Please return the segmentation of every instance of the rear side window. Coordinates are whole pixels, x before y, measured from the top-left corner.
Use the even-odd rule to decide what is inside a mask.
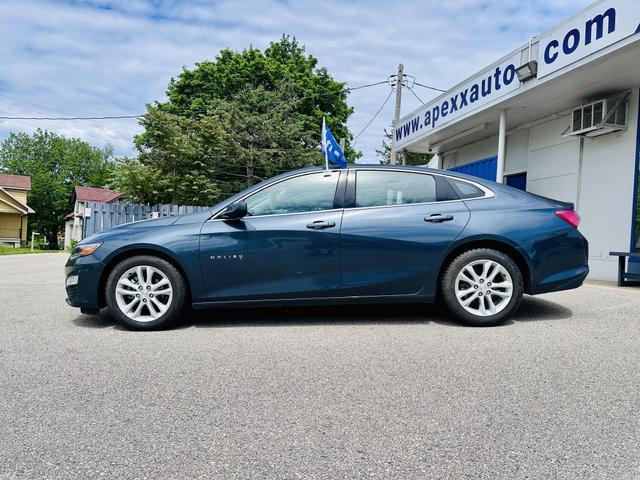
[[[365,170],[356,172],[356,184],[355,207],[369,207],[436,202],[436,183],[434,177],[428,174],[394,171],[369,171]]]
[[[470,183],[452,178],[447,176],[449,182],[454,190],[458,195],[460,199],[480,198],[485,196],[485,192],[478,187]]]

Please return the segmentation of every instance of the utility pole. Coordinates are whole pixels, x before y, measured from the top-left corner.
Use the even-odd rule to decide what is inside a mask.
[[[395,140],[396,136],[395,132],[400,117],[401,107],[401,100],[403,81],[403,65],[401,62],[398,66],[398,69],[396,81],[396,89],[395,110],[393,126],[392,133],[392,141],[390,155],[390,164],[395,165],[396,163],[396,157]],[[403,165],[405,162],[403,159]]]

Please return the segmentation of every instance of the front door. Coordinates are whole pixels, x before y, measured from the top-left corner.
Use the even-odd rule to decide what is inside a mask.
[[[334,199],[340,172],[305,174],[288,178],[257,191],[245,199],[248,209],[248,215],[241,219],[229,221],[214,218],[203,225],[200,242],[200,259],[207,300],[231,300],[285,298],[299,298],[335,295],[340,286],[339,235],[342,218],[342,209],[334,208]]]
[[[356,171],[355,199],[354,208],[345,209],[341,230],[342,278],[343,295],[404,295],[432,291],[444,251],[457,237],[466,226],[470,213],[462,201],[438,201],[435,176],[425,173],[373,169]],[[350,189],[353,178],[352,172],[349,177]]]

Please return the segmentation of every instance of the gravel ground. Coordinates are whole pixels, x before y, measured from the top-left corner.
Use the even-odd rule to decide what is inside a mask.
[[[64,303],[63,274],[64,254],[0,257],[0,478],[141,478],[369,478],[498,479],[502,478],[625,479],[640,478],[640,290],[589,285],[575,291],[526,298],[513,322],[499,328],[477,329],[455,325],[436,307],[402,306],[209,311],[186,319],[181,328],[166,332],[135,333],[118,328],[108,316],[84,316]]]

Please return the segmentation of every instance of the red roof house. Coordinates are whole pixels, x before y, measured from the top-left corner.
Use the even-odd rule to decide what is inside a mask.
[[[0,186],[12,189],[27,190],[31,190],[31,179],[29,176],[6,174],[0,174]]]
[[[73,241],[78,241],[82,239],[83,225],[84,221],[86,202],[99,203],[112,203],[118,200],[122,194],[118,192],[104,188],[76,186],[72,197],[73,211],[65,217],[65,247],[70,247]]]
[[[101,188],[80,186],[76,186],[74,190],[73,203],[80,202],[112,203],[122,195],[118,192],[114,191],[105,188]]]

